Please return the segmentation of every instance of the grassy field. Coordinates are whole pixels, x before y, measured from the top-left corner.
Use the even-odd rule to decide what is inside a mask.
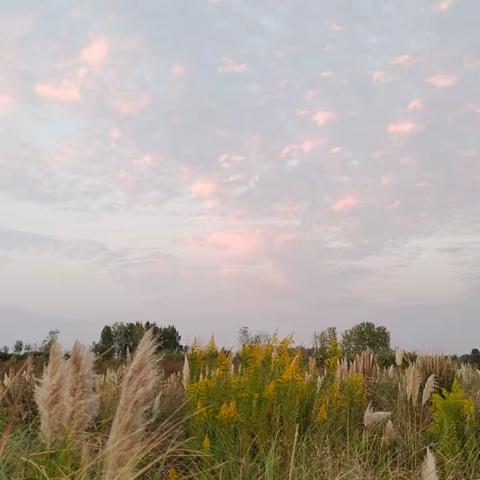
[[[331,342],[322,363],[295,346],[291,339],[272,338],[262,343],[247,344],[236,354],[217,349],[213,340],[203,347],[192,345],[181,371],[167,375],[162,372],[162,360],[155,353],[151,335],[147,333],[133,356],[123,365],[97,373],[95,359],[87,349],[76,343],[67,359],[56,342],[51,346],[48,365],[43,372],[29,360],[9,364],[4,369],[0,393],[0,479],[188,479],[446,479],[480,479],[478,404],[480,400],[480,371],[443,356],[419,356],[414,359],[398,350],[394,365],[380,366],[374,354],[367,350],[349,361],[344,360],[338,344]]]

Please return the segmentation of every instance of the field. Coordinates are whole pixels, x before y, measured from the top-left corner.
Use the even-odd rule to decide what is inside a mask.
[[[480,371],[444,356],[413,356],[397,350],[394,364],[384,366],[371,351],[365,351],[346,361],[336,341],[331,341],[321,360],[294,345],[291,338],[279,339],[275,337],[244,345],[239,353],[218,350],[213,339],[205,346],[192,344],[180,371],[169,374],[162,373],[162,359],[155,354],[151,332],[147,332],[134,354],[125,364],[99,371],[99,362],[88,349],[76,344],[66,357],[57,343],[51,345],[48,366],[44,371],[30,359],[10,363],[4,368],[0,393],[0,479],[188,479],[444,479],[480,479],[478,405],[480,401]]]

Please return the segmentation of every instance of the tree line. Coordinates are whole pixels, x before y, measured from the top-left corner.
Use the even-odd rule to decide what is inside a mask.
[[[184,352],[185,348],[181,343],[181,335],[174,325],[159,326],[155,322],[130,322],[126,323],[118,322],[102,327],[99,340],[92,344],[91,349],[97,356],[105,360],[124,360],[129,354],[134,352],[144,334],[147,330],[152,329],[157,347],[157,352],[170,352],[177,353]],[[344,357],[351,359],[357,354],[368,349],[375,353],[378,357],[380,362],[386,365],[394,362],[394,352],[391,346],[390,331],[384,326],[377,326],[371,322],[363,322],[352,327],[339,335],[335,326],[314,333],[311,347],[303,347],[321,363],[325,359],[332,344],[338,345]],[[0,360],[7,360],[13,357],[21,357],[30,355],[39,356],[47,356],[51,345],[59,336],[59,330],[51,330],[40,345],[24,343],[21,339],[16,341],[11,351],[7,346],[0,350]],[[246,327],[242,327],[239,332],[239,345],[269,341],[272,336],[269,332],[263,331],[252,332]],[[475,347],[470,354],[466,354],[456,358],[462,362],[474,364],[480,366],[480,351]]]

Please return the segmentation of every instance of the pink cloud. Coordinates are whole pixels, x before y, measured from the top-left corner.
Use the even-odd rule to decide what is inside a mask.
[[[245,175],[243,174],[235,174],[237,175],[232,175],[226,178],[225,181],[227,183],[234,183],[239,181],[245,178]]]
[[[356,196],[352,195],[348,195],[338,200],[331,205],[332,210],[340,212],[342,211],[346,211],[352,208],[361,203],[360,199]]]
[[[332,154],[339,154],[343,152],[343,151],[342,147],[338,146],[336,147],[330,148],[329,153]]]
[[[447,11],[453,4],[454,2],[454,0],[445,0],[441,1],[435,5],[435,9],[438,11],[443,12]]]
[[[283,158],[290,156],[294,156],[298,155],[302,153],[306,154],[311,152],[315,148],[320,145],[324,144],[324,140],[306,140],[303,142],[298,144],[294,144],[288,145],[280,152],[280,157]]]
[[[394,183],[394,177],[391,175],[385,175],[381,177],[380,182],[383,185],[389,185]]]
[[[221,164],[223,168],[227,168],[233,165],[241,162],[245,160],[245,157],[240,155],[227,153],[224,153],[218,156],[218,162]]]
[[[315,122],[317,126],[323,126],[332,120],[337,116],[336,112],[330,111],[318,111],[313,117],[313,121]]]
[[[321,72],[320,77],[323,78],[336,78],[336,76],[335,72],[328,70]]]
[[[416,111],[421,109],[423,105],[420,99],[415,99],[411,101],[410,101],[408,105],[407,106],[407,110],[410,111]]]
[[[227,73],[227,74],[236,73],[241,73],[247,68],[247,64],[245,63],[238,62],[233,59],[229,57],[221,57],[220,64],[217,68],[217,72],[222,74]]]
[[[181,64],[175,64],[171,69],[171,75],[173,79],[176,79],[184,75],[186,70],[185,66]]]
[[[209,181],[197,181],[191,185],[190,190],[193,197],[198,198],[208,198],[216,195],[217,191],[217,186],[215,182]]]
[[[333,21],[331,21],[328,23],[328,27],[331,32],[339,32],[344,31],[344,27],[341,25]]]
[[[105,61],[108,55],[109,49],[109,41],[103,38],[101,39],[97,39],[92,41],[86,48],[82,50],[81,54],[81,58],[84,63],[91,67],[100,67]]]
[[[122,136],[122,135],[121,131],[117,128],[116,129],[115,127],[110,130],[110,137],[114,140],[119,140]]]
[[[383,71],[379,70],[379,71],[372,72],[370,75],[371,78],[374,83],[384,83],[386,79],[386,73]]]
[[[80,94],[77,83],[70,81],[66,80],[59,84],[51,84],[47,83],[43,84],[38,84],[34,87],[35,91],[39,96],[56,101],[68,103],[73,102],[78,102],[80,99]]]
[[[405,165],[412,165],[416,163],[415,159],[414,159],[410,157],[404,157],[400,160],[400,164]]]
[[[257,228],[250,229],[217,231],[201,237],[196,237],[192,239],[194,245],[212,250],[214,253],[234,257],[249,257],[261,253],[274,250],[282,250],[292,242],[299,238],[295,232],[279,231]]]
[[[144,165],[152,163],[154,160],[154,155],[149,153],[146,153],[142,155],[134,160],[134,163],[138,165]]]
[[[130,185],[134,183],[135,179],[135,177],[126,171],[125,170],[120,170],[117,174],[116,176],[116,180],[121,183],[123,183],[127,185]]]
[[[394,65],[398,65],[406,67],[408,67],[414,64],[417,60],[410,55],[408,54],[400,54],[392,58],[392,62]]]
[[[389,133],[394,134],[404,134],[412,132],[414,129],[414,124],[410,122],[406,121],[407,122],[392,123],[388,125],[387,130]]]
[[[296,113],[297,116],[308,116],[312,113],[308,110],[302,109],[304,110],[298,110]]]
[[[253,229],[254,230],[236,231],[224,231],[214,232],[198,240],[199,245],[213,250],[219,253],[231,256],[240,257],[248,256],[253,254],[259,250],[263,244],[263,236],[262,231]]]
[[[10,110],[14,103],[14,98],[8,95],[0,95],[0,112],[5,112],[9,110]]]
[[[314,89],[308,89],[306,93],[306,99],[308,100],[312,100],[318,93],[318,91]]]
[[[150,96],[146,93],[139,94],[117,94],[113,97],[112,102],[112,106],[119,112],[124,115],[134,115],[138,113],[144,109],[148,106],[150,102]]]
[[[447,73],[439,73],[426,79],[426,82],[429,83],[438,88],[443,88],[452,86],[457,83],[457,78],[455,75]]]

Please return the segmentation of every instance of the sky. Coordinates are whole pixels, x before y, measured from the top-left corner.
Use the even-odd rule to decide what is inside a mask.
[[[294,335],[298,343],[310,344],[313,331],[335,325],[341,331],[365,320],[389,327],[394,345],[434,352],[465,352],[480,345],[480,8],[479,0],[267,0],[11,1],[0,0],[0,344],[11,344],[18,338],[37,343],[53,328],[60,329],[63,342],[94,340],[104,324],[120,321],[154,321],[177,326],[185,343],[197,336],[206,341],[213,331],[220,344],[235,345],[240,326]]]

